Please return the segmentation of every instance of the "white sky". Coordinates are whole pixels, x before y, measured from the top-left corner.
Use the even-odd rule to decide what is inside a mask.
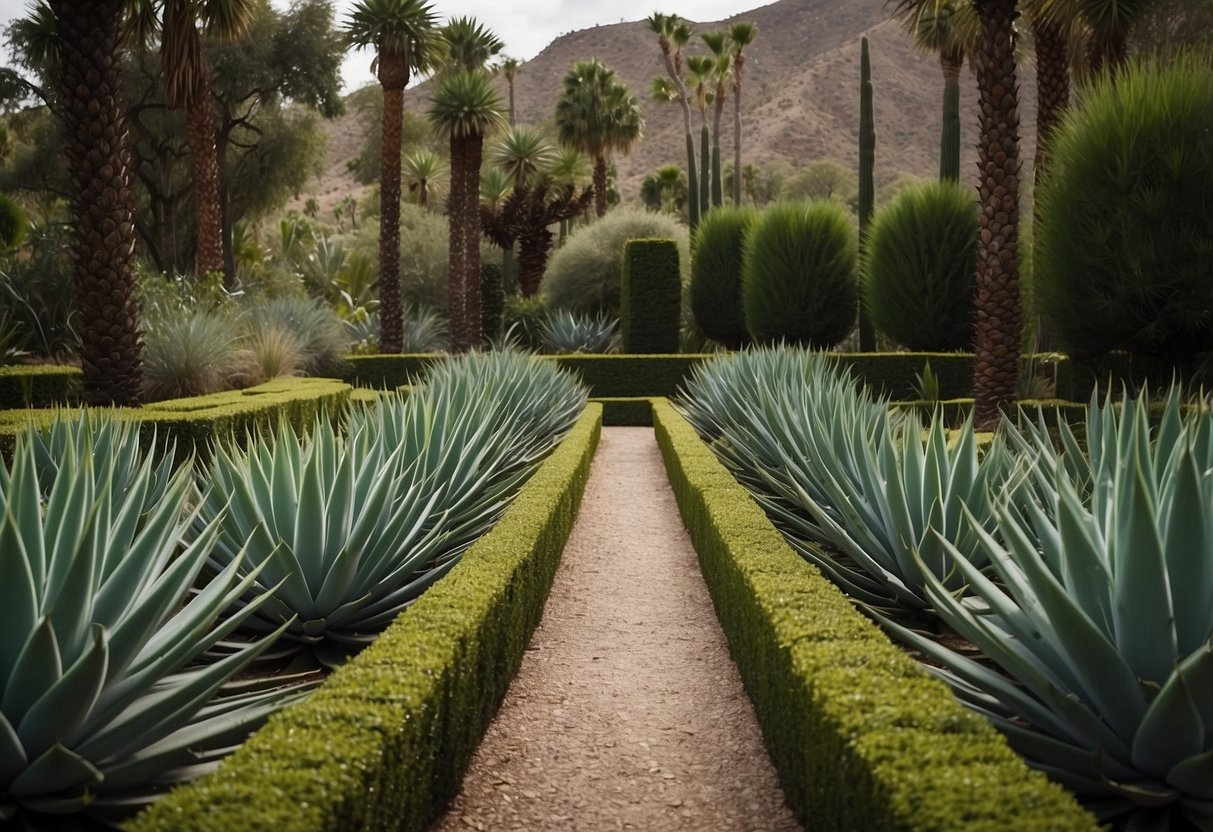
[[[524,2],[517,0],[456,0],[448,3],[440,0],[433,5],[441,17],[472,15],[497,34],[505,42],[505,54],[525,60],[532,58],[559,35],[597,25],[644,19],[656,10],[677,14],[697,22],[720,20],[762,5],[771,0],[615,0],[609,3],[580,0],[535,0]],[[343,73],[347,90],[359,87],[373,80],[369,68],[372,55],[354,53],[346,58]],[[0,24],[6,27],[11,20],[25,14],[26,0],[0,0]],[[337,18],[342,19],[353,0],[336,0]],[[280,7],[288,6],[288,0],[273,0]]]

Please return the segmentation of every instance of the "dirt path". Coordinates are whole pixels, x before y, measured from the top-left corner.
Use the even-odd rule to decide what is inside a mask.
[[[544,616],[518,674],[465,779],[462,793],[432,829],[436,832],[479,830],[800,830],[786,805],[698,568],[695,553],[683,528],[651,428],[606,428],[595,460],[581,511],[566,548]]]

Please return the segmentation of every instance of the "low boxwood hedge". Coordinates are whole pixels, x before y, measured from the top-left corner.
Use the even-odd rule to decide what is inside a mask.
[[[602,404],[604,409],[603,420],[604,425],[615,426],[652,426],[652,397],[609,397],[592,400]]]
[[[991,725],[959,704],[942,682],[932,679],[855,609],[834,585],[789,547],[758,506],[668,402],[655,402],[652,419],[683,518],[698,552],[706,580],[789,803],[808,828],[921,832],[929,830],[1097,830],[1098,823],[1063,789],[1027,767]]]
[[[601,407],[590,403],[575,427],[523,488],[498,524],[464,554],[460,563],[400,616],[371,646],[338,670],[305,701],[276,715],[211,774],[178,789],[127,824],[127,832],[231,832],[345,832],[364,829],[423,830],[458,789],[464,771],[520,663],[531,634],[537,624],[583,492],[601,428]]]
[[[57,365],[13,365],[0,367],[0,409],[48,407],[54,405],[67,405],[77,403],[80,397],[82,373],[79,367]]]

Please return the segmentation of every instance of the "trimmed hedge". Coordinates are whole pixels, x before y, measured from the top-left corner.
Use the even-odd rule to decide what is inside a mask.
[[[0,409],[13,409],[75,404],[80,401],[82,372],[78,367],[58,365],[14,365],[0,367]]]
[[[623,348],[626,353],[637,354],[678,353],[679,345],[682,289],[677,242],[667,239],[635,239],[625,243],[621,276],[621,294],[620,323]]]
[[[463,555],[461,562],[401,615],[370,647],[339,669],[305,701],[278,714],[211,774],[178,789],[127,824],[127,832],[227,832],[234,829],[270,832],[343,832],[360,829],[423,830],[458,789],[466,767],[520,663],[531,634],[538,623],[565,542],[576,515],[600,433],[601,408],[591,403],[571,432],[523,488],[498,524]]]
[[[682,515],[700,557],[700,563],[788,801],[808,828],[923,832],[939,830],[1096,830],[1100,826],[1065,790],[1028,768],[987,721],[965,709],[942,682],[932,678],[859,613],[838,589],[790,548],[756,504],[668,402],[655,402],[653,413],[657,436]]]
[[[603,405],[603,424],[609,426],[652,426],[652,398],[646,397],[616,397],[592,399]]]
[[[384,354],[382,355],[351,355],[346,357],[346,368],[341,380],[358,387],[369,387],[377,389],[392,389],[399,386],[411,384],[415,381],[425,376],[430,365],[434,362],[446,357],[442,354]]]

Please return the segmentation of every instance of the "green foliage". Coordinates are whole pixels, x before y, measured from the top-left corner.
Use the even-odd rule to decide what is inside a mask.
[[[970,190],[948,181],[909,186],[878,211],[869,232],[863,264],[864,303],[877,329],[898,343],[914,351],[942,351],[967,349],[973,338],[973,286],[978,228],[977,209]]]
[[[1207,411],[1182,419],[1177,395],[1172,392],[1158,429],[1152,430],[1147,396],[1090,406],[1085,426],[1086,451],[1063,422],[1061,461],[1043,424],[1017,441],[1043,457],[1032,481],[1035,499],[1019,507],[1004,493],[995,506],[1001,537],[980,536],[994,574],[984,574],[960,556],[952,561],[975,597],[961,600],[937,581],[928,579],[928,591],[943,620],[981,651],[981,664],[908,631],[897,632],[937,664],[960,698],[986,714],[1033,765],[1044,769],[1090,804],[1101,818],[1123,828],[1200,828],[1209,816],[1208,761],[1213,744],[1206,727],[1213,718],[1213,654],[1208,643],[1213,617],[1213,415]]]
[[[131,832],[166,832],[179,829],[182,817],[205,818],[211,829],[279,826],[302,832],[332,832],[383,826],[421,832],[458,789],[464,772],[523,655],[540,615],[583,491],[598,438],[601,416],[597,406],[591,404],[562,444],[529,480],[498,524],[466,552],[459,566],[420,599],[367,649],[335,674],[307,701],[275,717],[214,774],[172,794],[128,825]]]
[[[485,341],[491,343],[502,335],[505,301],[505,293],[503,281],[503,271],[500,265],[490,262],[481,262],[481,307],[482,333]]]
[[[542,283],[542,293],[545,303],[551,308],[561,308],[592,313],[603,312],[617,316],[620,306],[620,282],[624,247],[628,240],[646,238],[677,239],[684,281],[689,271],[689,243],[686,228],[669,217],[650,213],[640,208],[617,208],[596,222],[577,230],[551,258]]]
[[[299,372],[311,374],[329,373],[341,363],[347,351],[348,341],[345,327],[329,305],[314,299],[295,297],[281,297],[254,301],[244,306],[241,315],[241,323],[250,337],[260,331],[275,329],[293,336],[301,347],[298,364]]]
[[[623,351],[633,354],[653,354],[674,353],[678,352],[682,290],[681,268],[677,241],[673,239],[632,239],[625,244],[622,269],[620,316]]]
[[[601,354],[613,351],[618,342],[618,321],[603,314],[591,315],[563,310],[556,310],[543,319],[540,325],[539,338],[545,352],[556,354],[587,353]]]
[[[724,206],[712,211],[699,222],[693,248],[689,297],[695,322],[705,335],[729,348],[736,349],[748,343],[749,337],[745,328],[741,302],[743,251],[748,232],[758,215],[752,208]]]
[[[1139,64],[1097,82],[1067,117],[1053,139],[1051,173],[1038,188],[1035,266],[1038,306],[1063,348],[1081,358],[1119,349],[1156,354],[1180,363],[1213,346],[1213,283],[1209,279],[1210,252],[1213,248],[1213,141],[1213,70],[1204,59],[1191,55],[1169,65]]]
[[[750,230],[744,252],[742,300],[746,329],[756,341],[769,342],[782,341],[828,348],[840,341],[852,330],[856,312],[856,272],[857,242],[852,225],[841,207],[829,201],[809,204],[783,203],[766,210]]]
[[[538,296],[529,297],[517,294],[510,294],[506,299],[503,314],[503,339],[523,349],[538,350],[542,348],[541,331],[549,313],[542,298]]]
[[[17,247],[24,241],[29,225],[28,219],[23,209],[14,199],[0,192],[0,251]]]
[[[0,755],[0,821],[30,822],[40,814],[100,814],[126,811],[148,802],[167,785],[192,776],[244,738],[269,713],[293,697],[280,689],[215,696],[277,636],[251,643],[208,665],[196,661],[264,603],[264,597],[253,597],[227,622],[218,616],[249,589],[236,566],[201,577],[215,534],[215,524],[204,525],[192,544],[179,544],[194,501],[192,471],[186,466],[173,472],[171,458],[156,464],[142,453],[138,434],[130,424],[87,418],[77,423],[55,422],[48,438],[27,433],[17,440],[11,467],[0,463],[0,513],[5,516],[0,606],[4,611],[0,674],[5,694],[0,709],[6,740]]]
[[[683,517],[699,555],[705,577],[789,803],[808,829],[896,829],[910,832],[1013,829],[1093,832],[1098,826],[1063,789],[1029,770],[982,718],[966,712],[937,681],[929,679],[910,658],[853,609],[849,600],[790,549],[751,499],[667,402],[656,402],[652,410],[657,437]]]
[[[75,353],[79,340],[73,328],[74,308],[74,288],[70,249],[69,225],[59,223],[43,223],[32,226],[24,244],[6,255],[0,255],[0,314],[5,314],[15,325],[24,349],[33,354],[47,358],[67,358]]]
[[[778,198],[783,201],[795,201],[828,200],[836,202],[853,211],[857,201],[858,187],[855,172],[839,162],[832,160],[819,160],[811,163],[798,172],[782,180]]]
[[[145,319],[147,326],[143,334],[143,397],[146,402],[212,393],[232,387],[233,381],[241,379],[245,364],[245,358],[234,335],[237,325],[233,317],[225,312],[203,309],[193,312],[167,312]]]

